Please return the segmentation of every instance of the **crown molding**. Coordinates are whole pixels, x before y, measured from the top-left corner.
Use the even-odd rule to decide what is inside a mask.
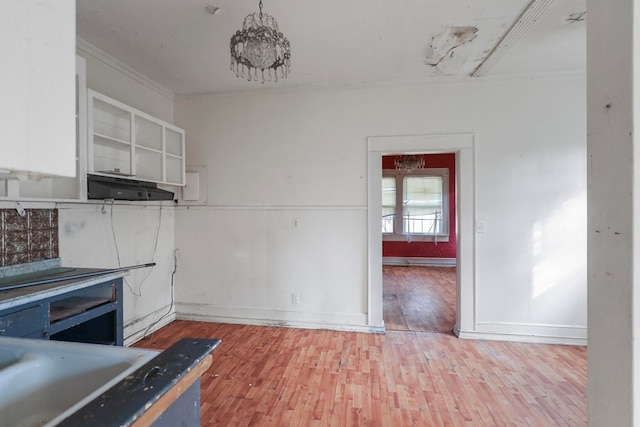
[[[76,48],[77,52],[92,58],[100,62],[116,71],[125,75],[129,78],[142,85],[173,101],[174,99],[174,93],[125,64],[94,45],[79,37],[76,37]]]
[[[584,78],[587,74],[585,69],[527,72],[514,72],[495,74],[490,74],[478,77],[464,76],[455,76],[433,77],[426,79],[380,81],[372,82],[361,82],[334,84],[299,86],[289,86],[274,88],[255,88],[239,90],[221,91],[216,91],[188,94],[175,94],[176,100],[204,98],[212,96],[223,97],[270,95],[274,96],[307,93],[321,93],[351,91],[362,91],[392,89],[423,88],[448,86],[489,84],[525,81],[529,82],[533,81],[580,78]]]

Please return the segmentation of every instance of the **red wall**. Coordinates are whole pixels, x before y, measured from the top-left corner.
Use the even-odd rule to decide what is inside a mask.
[[[456,258],[456,204],[455,157],[455,153],[446,153],[444,154],[425,154],[425,168],[449,168],[449,242],[439,242],[435,244],[432,242],[411,242],[383,241],[383,257],[412,257],[435,258]],[[382,169],[395,169],[394,162],[396,156],[382,156]]]

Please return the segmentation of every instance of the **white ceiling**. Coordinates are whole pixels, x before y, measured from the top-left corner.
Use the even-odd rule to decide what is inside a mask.
[[[241,26],[245,15],[258,11],[258,0],[76,0],[78,36],[177,94],[214,93],[270,87],[343,86],[396,82],[420,82],[432,79],[468,78],[491,53],[514,24],[511,34],[515,41],[499,46],[500,60],[481,74],[572,72],[586,69],[586,22],[566,21],[571,14],[585,12],[587,0],[264,0],[264,12],[273,16],[291,44],[291,72],[288,79],[262,85],[237,78],[229,68],[229,39]],[[452,36],[461,27],[476,27],[478,32],[465,32],[469,40],[452,50]],[[544,11],[540,17],[529,17],[528,25],[520,19],[523,11],[536,8]],[[221,7],[216,15],[207,11],[207,4]]]

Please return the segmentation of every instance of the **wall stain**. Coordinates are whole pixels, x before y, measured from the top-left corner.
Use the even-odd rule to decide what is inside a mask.
[[[81,220],[83,221],[68,223],[64,224],[63,233],[64,236],[72,236],[82,230],[86,227],[86,220]]]

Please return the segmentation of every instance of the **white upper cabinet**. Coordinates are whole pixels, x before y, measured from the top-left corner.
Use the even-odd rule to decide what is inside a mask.
[[[183,130],[152,116],[97,92],[88,90],[89,161],[88,173],[92,174],[130,178],[138,180],[175,185],[184,185],[185,175],[184,134]]]
[[[75,29],[75,0],[17,0],[1,2],[0,25],[0,107],[0,175],[76,176],[75,72]]]

